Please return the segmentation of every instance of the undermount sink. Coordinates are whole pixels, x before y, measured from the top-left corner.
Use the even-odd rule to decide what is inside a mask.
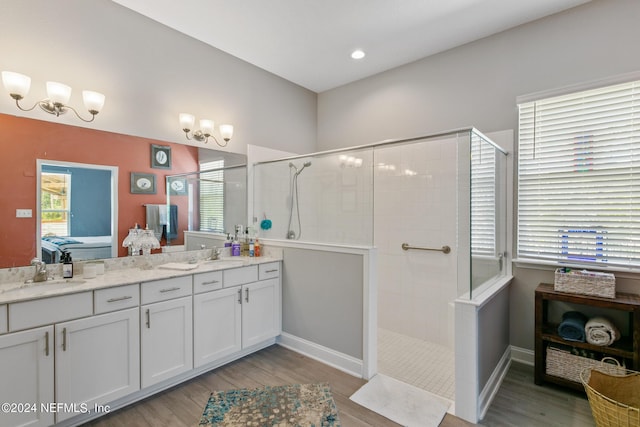
[[[64,279],[59,279],[49,280],[45,282],[38,282],[33,284],[42,285],[47,285],[64,284],[71,285],[82,284],[86,283],[86,280],[81,279],[68,278]]]
[[[214,264],[219,266],[222,268],[236,267],[244,265],[244,261],[242,260],[215,259],[217,260],[206,260],[201,262],[201,264],[208,265]]]
[[[59,279],[49,280],[41,282],[34,282],[30,280],[18,286],[3,290],[2,293],[6,293],[16,291],[29,289],[33,289],[52,290],[86,283],[86,280],[69,278],[70,279]]]

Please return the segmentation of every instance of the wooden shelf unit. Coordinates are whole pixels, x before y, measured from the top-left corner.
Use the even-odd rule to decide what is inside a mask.
[[[638,371],[640,367],[640,295],[621,293],[616,293],[616,298],[608,298],[567,293],[555,291],[553,284],[542,283],[536,288],[535,295],[535,364],[534,379],[536,384],[540,385],[546,382],[552,383],[582,391],[584,390],[582,384],[562,378],[546,374],[546,350],[549,344],[554,343],[586,350],[606,356],[613,356],[619,359],[624,359],[627,368]],[[619,310],[628,313],[629,323],[629,334],[624,336],[611,346],[598,346],[587,343],[568,341],[561,338],[557,332],[558,324],[548,321],[549,301],[556,301],[605,309]],[[575,308],[579,311],[579,307]]]

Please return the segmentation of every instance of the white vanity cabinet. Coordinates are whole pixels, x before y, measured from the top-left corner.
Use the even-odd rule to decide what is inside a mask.
[[[242,296],[243,300],[242,309],[242,347],[245,348],[259,343],[268,339],[273,338],[280,334],[281,325],[280,318],[280,292],[279,279],[268,279],[245,285],[242,286]]]
[[[247,265],[243,267],[194,273],[130,284],[123,281],[107,286],[49,296],[7,300],[0,304],[0,403],[9,403],[15,411],[0,411],[0,427],[28,426],[75,425],[92,418],[95,414],[80,414],[101,407],[132,403],[164,388],[175,385],[204,371],[273,343],[281,331],[281,308],[280,261]]]
[[[7,306],[6,304],[2,304],[1,306],[0,304],[0,334],[4,334],[8,331],[7,312]]]
[[[147,387],[193,369],[193,329],[192,306],[192,276],[187,276],[142,283],[141,293],[143,305],[140,312],[141,342],[141,387]]]
[[[54,360],[53,327],[48,326],[0,336],[0,377],[2,386],[0,386],[0,402],[17,406],[9,407],[10,411],[0,411],[0,425],[4,427],[25,426],[48,426],[54,423],[54,412],[41,412],[39,405],[54,402]],[[37,407],[31,407],[18,406],[27,403],[37,405]]]
[[[199,367],[240,351],[242,347],[242,333],[241,324],[242,318],[241,289],[237,287],[208,292],[194,295],[193,300],[194,330],[194,367]]]
[[[104,405],[140,389],[139,307],[136,307],[63,323],[55,324],[55,380],[56,402],[70,404],[85,403],[90,410],[97,405]],[[57,422],[73,417],[79,413],[60,411],[56,416]]]
[[[193,299],[194,307],[194,366],[199,367],[218,360],[244,349],[271,339],[280,334],[281,324],[279,262],[265,264],[268,268],[257,265],[224,270],[221,289],[195,295]],[[194,275],[194,283],[198,282],[198,275]],[[258,280],[262,278],[270,277],[266,280]]]

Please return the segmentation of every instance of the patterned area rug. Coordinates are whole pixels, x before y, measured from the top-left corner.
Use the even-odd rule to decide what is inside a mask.
[[[213,392],[206,405],[199,425],[203,426],[226,427],[268,426],[287,427],[340,427],[337,410],[328,384],[323,382],[318,384],[301,384],[286,386],[267,387],[255,389],[243,389]]]

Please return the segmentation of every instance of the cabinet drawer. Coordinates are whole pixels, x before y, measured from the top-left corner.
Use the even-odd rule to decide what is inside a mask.
[[[212,272],[195,274],[193,278],[194,293],[196,294],[209,291],[221,289],[223,285],[223,275],[222,271],[216,271]]]
[[[9,325],[10,331],[15,331],[54,323],[93,315],[93,291],[84,292],[15,303],[9,304]]]
[[[6,304],[4,305],[0,305],[0,334],[6,333],[8,331],[7,316],[7,308]]]
[[[280,273],[280,262],[271,262],[273,263],[259,264],[259,280],[263,280],[272,278],[279,277]]]
[[[140,293],[138,284],[133,284],[131,285],[121,286],[94,291],[94,310],[96,314],[99,314],[124,309],[138,306],[140,302]]]
[[[225,288],[244,284],[257,281],[258,279],[258,270],[257,265],[231,269],[223,271],[223,284]]]
[[[185,276],[142,283],[141,288],[141,303],[146,304],[186,296],[192,294],[192,277],[190,274],[189,276]]]

